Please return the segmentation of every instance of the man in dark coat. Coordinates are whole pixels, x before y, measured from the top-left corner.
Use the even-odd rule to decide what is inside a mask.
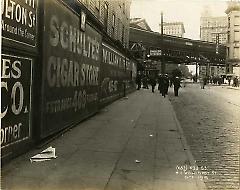
[[[137,90],[140,90],[141,86],[141,73],[139,71],[136,77],[136,84],[138,85]]]
[[[169,79],[167,75],[161,75],[158,77],[158,81],[159,85],[158,88],[160,91],[160,93],[163,94],[161,95],[165,97],[168,92],[169,84]]]
[[[163,88],[164,92],[164,95],[162,96],[166,97],[164,96],[168,94],[169,82],[169,78],[167,74],[165,74],[164,79],[164,88],[163,86],[164,90]]]
[[[179,77],[175,77],[174,81],[173,79],[174,88],[174,92],[175,96],[178,96],[178,91],[181,86],[180,83],[180,78]]]
[[[163,93],[163,88],[164,90],[163,86],[164,88],[164,79],[162,75],[160,74],[158,77],[158,89],[161,94]]]
[[[142,79],[143,87],[144,88],[148,89],[148,78],[146,74]]]
[[[154,90],[156,85],[156,80],[154,76],[150,76],[150,81],[149,81],[152,87],[152,91],[154,94]]]

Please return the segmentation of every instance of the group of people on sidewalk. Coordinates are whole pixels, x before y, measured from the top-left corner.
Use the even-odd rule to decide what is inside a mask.
[[[227,84],[225,83],[224,82],[224,78],[222,77],[218,77],[219,80],[215,81],[211,79],[214,77],[208,77],[204,76],[199,78],[201,89],[204,89],[205,85],[207,85],[207,83],[212,84],[217,84],[219,85],[223,84]],[[227,77],[226,79],[228,82],[229,87],[231,85],[231,81],[233,81],[233,82],[232,86],[235,87],[239,87],[239,81],[238,76],[235,76],[232,80],[232,77]],[[215,79],[217,78],[216,76]]]
[[[157,78],[153,75],[152,75],[149,77],[145,75],[146,76],[141,76],[141,73],[138,73],[136,77],[136,84],[138,85],[137,90],[141,90],[140,89],[143,83],[143,88],[147,88],[148,90],[148,84],[150,84],[152,88],[151,89],[153,93],[154,93],[156,85],[158,84],[158,89],[160,93],[163,97],[167,97],[165,96],[169,94],[168,93],[169,85],[171,88],[173,84],[174,86],[174,95],[177,96],[178,96],[178,92],[180,87],[181,87],[180,80],[180,78],[176,76],[177,77],[172,77],[171,80],[167,74],[159,74]]]
[[[233,87],[239,87],[239,80],[237,76],[233,78]]]

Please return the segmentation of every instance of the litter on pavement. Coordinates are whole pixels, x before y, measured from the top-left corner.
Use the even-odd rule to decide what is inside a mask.
[[[153,134],[151,134],[148,136],[153,137]]]
[[[137,160],[135,160],[135,163],[141,163],[141,161]]]
[[[30,158],[31,163],[34,162],[40,162],[50,160],[57,158],[57,156],[55,154],[55,148],[54,148],[51,146],[49,147],[36,155]]]

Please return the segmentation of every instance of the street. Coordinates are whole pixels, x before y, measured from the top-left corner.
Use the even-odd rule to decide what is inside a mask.
[[[227,86],[206,86],[205,89],[200,89],[200,84],[189,84],[184,88],[180,89],[180,97],[174,97],[172,92],[169,93],[169,98],[173,106],[186,138],[189,146],[198,166],[202,166],[211,174],[204,178],[205,183],[208,189],[220,190],[221,189],[239,189],[239,156],[240,114],[240,89],[234,89]]]

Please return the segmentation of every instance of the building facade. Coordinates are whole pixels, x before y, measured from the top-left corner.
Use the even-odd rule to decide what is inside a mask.
[[[128,48],[129,44],[129,34],[130,12],[130,8],[131,0],[81,0],[77,0],[80,1],[101,23],[102,24],[103,24],[108,35],[121,44],[126,48]]]
[[[227,40],[227,24],[228,22],[227,17],[223,16],[224,17],[214,17],[207,15],[203,14],[200,19],[200,40],[210,42],[218,43],[222,44],[226,44]]]
[[[200,20],[200,40],[210,42],[216,43],[216,50],[216,54],[218,54],[218,46],[217,44],[226,44],[227,42],[227,28],[228,24],[227,18],[226,16],[216,17],[215,17],[211,15],[211,11],[207,8],[201,15]],[[217,76],[221,76],[226,74],[225,71],[226,70],[224,66],[211,66],[209,69],[209,66],[206,70],[206,66],[200,66],[199,70],[203,75],[212,76],[212,77]]]
[[[232,74],[234,74],[240,76],[239,67],[240,69],[240,2],[238,1],[233,1],[229,2],[227,10],[225,11],[227,15],[228,21],[228,31],[227,54],[227,73]]]
[[[169,23],[164,22],[163,25],[163,33],[167,35],[170,35],[180,37],[184,37],[185,30],[183,22],[167,22]],[[161,34],[161,24],[158,26],[160,26],[160,30],[159,30]]]

